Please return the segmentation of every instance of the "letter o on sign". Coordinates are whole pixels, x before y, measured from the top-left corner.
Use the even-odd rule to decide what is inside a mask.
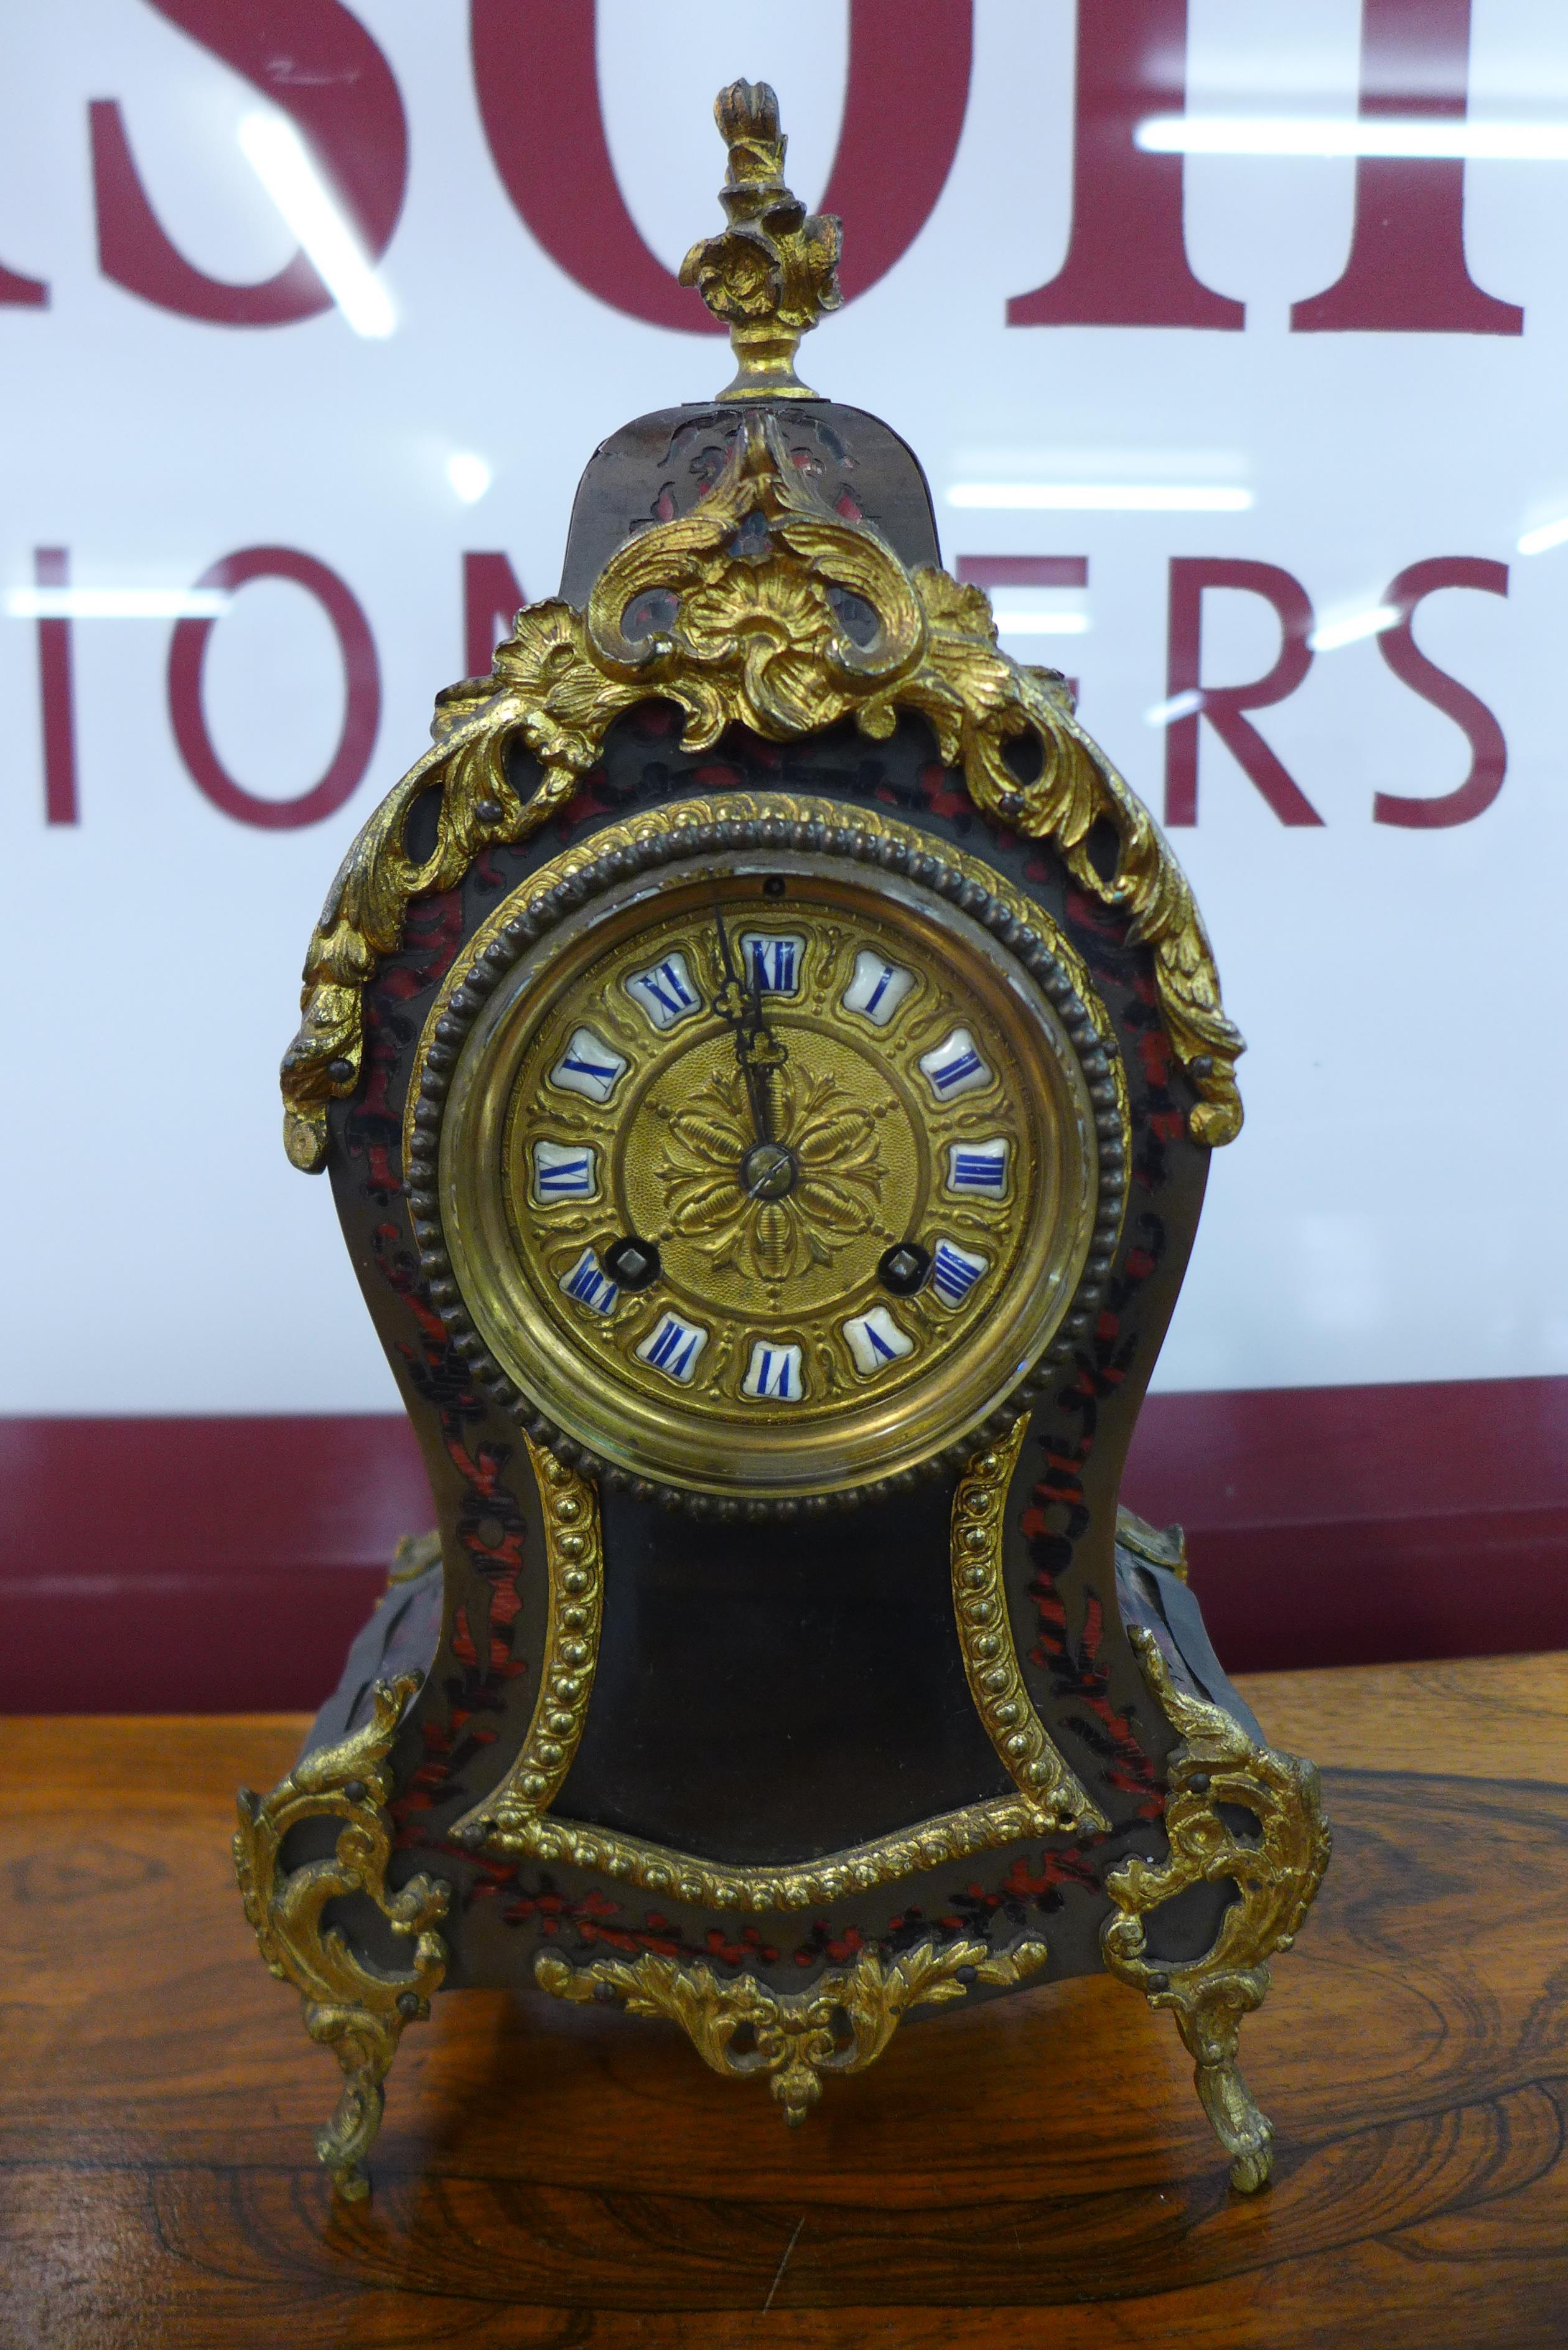
[[[296,828],[322,821],[346,803],[363,775],[374,749],[381,709],[379,665],[371,630],[359,605],[341,577],[315,558],[293,549],[262,546],[242,550],[217,562],[202,574],[196,587],[233,591],[258,578],[282,578],[294,582],[317,598],[337,632],[344,671],[345,709],[339,742],[327,771],[314,786],[291,800],[273,800],[247,791],[230,775],[217,756],[207,730],[202,703],[202,673],[213,619],[191,617],[176,623],[171,644],[167,683],[171,723],[182,757],[197,787],[223,812],[235,820],[261,828]]]

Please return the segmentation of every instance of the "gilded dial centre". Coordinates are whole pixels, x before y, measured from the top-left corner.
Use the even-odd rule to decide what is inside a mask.
[[[763,872],[721,859],[586,908],[499,991],[464,1048],[441,1146],[453,1265],[478,1329],[512,1378],[583,1445],[637,1473],[719,1494],[800,1495],[898,1472],[965,1433],[1013,1387],[1065,1308],[1085,1255],[1096,1204],[1095,1120],[1071,1044],[1047,999],[968,917],[912,887],[835,870],[827,858],[777,857]]]
[[[775,1014],[774,1034],[789,1054],[767,1077],[771,1134],[758,1138],[743,1079],[728,1037],[697,1040],[651,1084],[617,1152],[619,1195],[632,1226],[659,1239],[675,1287],[728,1314],[753,1312],[761,1295],[771,1307],[813,1316],[865,1288],[890,1230],[905,1228],[920,1211],[928,1187],[917,1106],[904,1097],[893,1071],[856,1041],[836,1035],[826,1019]]]

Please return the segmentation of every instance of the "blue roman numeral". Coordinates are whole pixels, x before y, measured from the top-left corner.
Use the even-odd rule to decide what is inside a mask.
[[[657,1025],[669,1026],[697,1007],[698,999],[687,983],[681,960],[670,957],[650,970],[631,975],[626,983],[629,991],[647,998],[645,1007]]]
[[[701,1334],[668,1315],[660,1325],[644,1357],[654,1367],[677,1378],[684,1378],[700,1346]]]
[[[957,1027],[940,1045],[920,1056],[919,1065],[939,1100],[985,1086],[992,1081],[992,1072],[981,1057],[967,1030]]]
[[[1005,1182],[1005,1158],[1003,1153],[956,1149],[951,1153],[950,1188],[1002,1194]]]
[[[624,1058],[591,1029],[581,1026],[567,1038],[563,1057],[550,1072],[550,1082],[567,1091],[587,1094],[598,1101],[607,1101],[628,1065]]]
[[[931,1081],[939,1093],[945,1093],[981,1069],[983,1065],[979,1055],[971,1048],[962,1053],[956,1059],[929,1071]]]
[[[893,967],[884,962],[874,990],[862,1009],[867,1017],[873,1015],[883,996],[893,975]]]
[[[796,986],[797,941],[792,937],[770,939],[753,936],[747,940],[752,967],[751,976],[761,992],[792,993]]]
[[[775,1396],[783,1399],[793,1399],[795,1393],[794,1383],[794,1357],[791,1351],[760,1347],[756,1357],[755,1388],[759,1397]]]
[[[668,961],[646,976],[645,984],[665,1008],[673,1014],[694,1003],[695,998],[684,983],[678,969]]]
[[[612,1311],[618,1297],[618,1286],[603,1272],[590,1250],[587,1249],[560,1285],[566,1295],[601,1314],[607,1315]]]
[[[583,1196],[591,1192],[590,1158],[587,1150],[569,1159],[549,1165],[536,1164],[536,1189],[540,1196]]]
[[[939,1240],[933,1255],[931,1275],[932,1285],[945,1304],[955,1306],[962,1303],[985,1269],[985,1261],[971,1258],[945,1240]]]
[[[915,983],[915,973],[880,957],[870,949],[861,948],[857,951],[852,976],[841,1000],[846,1009],[880,1028],[887,1026]]]

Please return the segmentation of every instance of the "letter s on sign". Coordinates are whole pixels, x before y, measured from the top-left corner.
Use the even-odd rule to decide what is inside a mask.
[[[289,115],[345,204],[374,261],[384,254],[399,220],[408,176],[408,130],[397,84],[382,53],[354,16],[332,0],[148,0],[159,13],[254,84],[273,105]],[[265,326],[306,319],[332,307],[332,296],[302,252],[267,281],[240,286],[210,277],[189,263],[170,241],[149,202],[133,160],[118,101],[109,99],[89,107],[99,262],[103,274],[132,294],[180,316],[226,325]]]
[[[1412,627],[1415,609],[1427,596],[1444,588],[1470,588],[1502,596],[1508,593],[1509,567],[1501,561],[1449,556],[1417,562],[1400,572],[1389,585],[1383,601],[1400,609],[1401,619],[1376,638],[1380,652],[1397,678],[1454,721],[1468,738],[1473,754],[1469,775],[1451,792],[1428,798],[1378,793],[1374,799],[1374,822],[1412,828],[1443,828],[1473,820],[1492,804],[1501,790],[1507,766],[1506,741],[1494,713],[1473,692],[1434,664],[1415,644]]]

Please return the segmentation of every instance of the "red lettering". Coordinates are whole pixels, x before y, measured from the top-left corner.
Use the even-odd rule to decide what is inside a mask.
[[[1192,709],[1168,723],[1166,735],[1165,823],[1189,827],[1198,821],[1199,729],[1206,718],[1282,824],[1314,827],[1324,822],[1269,745],[1242,712],[1281,702],[1299,687],[1312,664],[1308,638],[1314,626],[1313,608],[1304,590],[1293,575],[1275,566],[1250,560],[1213,558],[1173,558],[1170,567],[1167,696],[1196,696]],[[1220,688],[1201,684],[1202,596],[1210,588],[1241,590],[1261,596],[1272,605],[1281,623],[1282,641],[1278,659],[1264,676],[1250,683]]]
[[[44,758],[46,819],[47,825],[75,825],[79,821],[74,711],[71,625],[67,617],[40,618],[37,622],[42,740]],[[35,583],[40,588],[66,588],[69,583],[68,551],[59,548],[41,548],[35,551]]]
[[[555,0],[553,6],[520,5],[517,0],[472,0],[470,42],[481,116],[495,167],[523,222],[558,265],[590,294],[645,323],[698,333],[722,331],[693,290],[684,288],[645,244],[625,203],[609,157],[599,99],[594,0]],[[973,0],[925,0],[917,13],[902,0],[850,0],[846,96],[837,150],[819,208],[843,216],[848,232],[840,283],[846,300],[868,289],[902,256],[925,224],[947,180],[964,120],[971,76]]]
[[[508,556],[503,552],[475,552],[463,555],[463,586],[465,658],[469,676],[481,677],[490,674],[496,645],[511,633],[516,615],[527,600]]]
[[[721,332],[693,290],[683,288],[643,240],[621,196],[609,155],[599,102],[596,47],[596,8],[590,0],[559,0],[551,7],[518,6],[515,0],[472,0],[470,20],[472,60],[482,121],[497,172],[524,224],[563,270],[585,289],[620,311],[653,325],[698,332]]]
[[[51,300],[47,284],[9,270],[0,264],[0,307],[47,307]]]
[[[150,5],[256,87],[273,105],[290,116],[355,224],[372,259],[383,255],[400,216],[407,178],[407,127],[396,82],[379,48],[356,17],[335,0],[254,0],[239,8],[230,0],[150,0]],[[188,262],[167,237],[144,192],[117,100],[103,100],[89,107],[99,268],[124,289],[176,315],[227,325],[267,326],[311,317],[332,307],[332,297],[303,252],[268,280],[240,286],[212,278]]]
[[[1005,316],[1010,326],[1065,325],[1174,327],[1238,329],[1244,324],[1244,306],[1201,285],[1188,264],[1183,221],[1183,158],[1142,152],[1133,144],[1134,127],[1147,115],[1185,110],[1188,0],[1081,0],[1078,8],[1072,229],[1068,253],[1060,273],[1044,286],[1009,301]]]
[[[1522,332],[1523,310],[1481,291],[1469,276],[1463,242],[1464,164],[1461,160],[1357,158],[1354,236],[1345,272],[1334,286],[1292,308],[1291,326],[1296,331],[1423,331],[1515,335]],[[1467,111],[1471,0],[1364,0],[1359,113],[1362,120],[1428,119],[1441,121],[1464,120]]]
[[[374,749],[381,712],[379,664],[370,629],[358,602],[341,577],[316,559],[294,549],[261,546],[239,551],[209,567],[196,586],[233,591],[257,578],[287,578],[316,597],[327,613],[338,638],[346,681],[343,728],[332,760],[319,783],[292,800],[275,801],[250,793],[234,780],[220,762],[207,732],[202,703],[202,674],[207,646],[215,620],[207,618],[181,619],[172,631],[168,671],[169,712],[182,754],[197,787],[228,816],[260,828],[295,828],[324,820],[346,802],[362,778]]]
[[[1507,749],[1502,731],[1491,711],[1471,691],[1437,666],[1415,646],[1412,625],[1415,609],[1427,596],[1446,588],[1469,588],[1501,596],[1508,595],[1509,567],[1499,561],[1472,557],[1435,557],[1408,566],[1389,585],[1383,601],[1400,608],[1402,619],[1376,639],[1384,660],[1399,681],[1450,718],[1469,739],[1472,755],[1469,775],[1453,791],[1427,799],[1380,793],[1374,799],[1374,822],[1412,828],[1444,828],[1473,820],[1495,801],[1506,775]]]
[[[879,281],[907,252],[936,206],[950,171],[966,115],[971,77],[973,0],[923,0],[916,10],[904,0],[849,0],[847,82],[839,137],[827,182],[817,209],[842,217],[846,226],[846,252],[838,275],[845,300],[852,300]]]

